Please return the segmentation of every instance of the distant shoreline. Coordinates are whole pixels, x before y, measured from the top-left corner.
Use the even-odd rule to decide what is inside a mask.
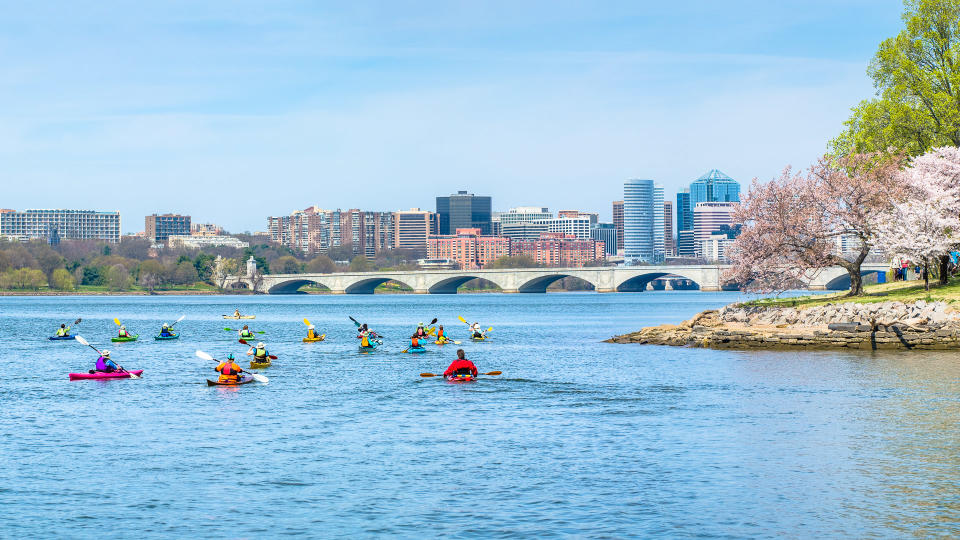
[[[269,296],[269,293],[261,293],[218,291],[155,291],[153,293],[146,291],[45,291],[0,291],[0,297],[7,296],[12,297],[49,296],[53,297],[62,296],[203,296],[207,295],[240,297],[249,296]],[[503,292],[492,288],[491,290],[470,290],[458,291],[458,294],[486,294]],[[321,291],[293,293],[301,295],[340,296],[344,294]],[[376,295],[406,295],[418,294],[411,291],[376,291]],[[582,291],[552,290],[547,293],[562,292],[586,292]],[[292,296],[288,294],[280,296]]]

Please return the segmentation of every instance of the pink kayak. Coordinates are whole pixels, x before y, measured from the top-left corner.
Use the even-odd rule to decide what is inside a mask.
[[[113,372],[108,373],[106,372],[84,373],[69,373],[69,379],[72,380],[97,379],[118,379],[129,378],[133,375],[140,376],[144,370],[131,370],[133,371]]]

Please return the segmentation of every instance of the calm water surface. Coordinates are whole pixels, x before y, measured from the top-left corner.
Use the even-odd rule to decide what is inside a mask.
[[[677,321],[738,298],[732,293],[675,292],[619,294],[109,298],[0,298],[0,341],[7,357],[0,386],[0,503],[4,509],[0,537],[261,537],[284,536],[648,537],[839,536],[853,537],[960,536],[960,364],[955,353],[739,352],[605,344],[600,340],[646,325]],[[502,370],[504,375],[464,386],[418,377],[418,372],[441,372],[454,356],[454,346],[420,355],[399,354],[416,323],[438,316],[455,339],[466,337],[460,314],[495,328],[491,342],[463,345],[481,371]],[[213,365],[193,356],[197,348],[217,355],[245,352],[220,316],[236,308],[258,315],[250,326],[264,331],[269,350],[280,357],[266,372],[271,383],[234,388],[207,388]],[[97,354],[74,342],[48,342],[58,324],[82,317],[79,333],[96,345],[110,347],[121,366],[145,370],[143,380],[68,382],[67,373],[92,369]],[[359,355],[350,313],[389,338],[373,355]],[[116,316],[148,341],[109,345]],[[157,343],[148,337],[183,314],[181,340]],[[301,344],[304,316],[329,335],[327,343]]]

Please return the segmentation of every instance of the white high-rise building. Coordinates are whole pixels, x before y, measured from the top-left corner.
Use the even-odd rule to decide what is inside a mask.
[[[655,264],[663,261],[665,249],[663,211],[663,187],[652,180],[644,179],[632,179],[624,182],[624,214],[623,218],[624,242],[624,259],[626,264],[650,263]]]
[[[546,227],[546,232],[567,234],[572,235],[579,239],[590,239],[591,221],[591,217],[586,216],[574,218],[560,218],[536,220],[534,224]]]

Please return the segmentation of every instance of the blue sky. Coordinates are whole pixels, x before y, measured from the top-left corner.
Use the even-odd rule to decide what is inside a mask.
[[[195,221],[219,223],[234,231],[264,230],[267,217],[310,206],[391,210],[413,207],[434,208],[434,197],[462,189],[493,196],[494,209],[531,205],[599,211],[606,220],[626,178],[652,178],[666,185],[668,197],[710,168],[718,168],[747,185],[752,178],[770,179],[788,164],[804,168],[823,152],[854,104],[874,93],[865,70],[880,41],[900,31],[900,0],[599,2],[406,2],[231,2],[196,2],[0,3],[0,208],[87,208],[122,211],[124,232],[142,231],[144,214],[168,211],[191,214]]]

